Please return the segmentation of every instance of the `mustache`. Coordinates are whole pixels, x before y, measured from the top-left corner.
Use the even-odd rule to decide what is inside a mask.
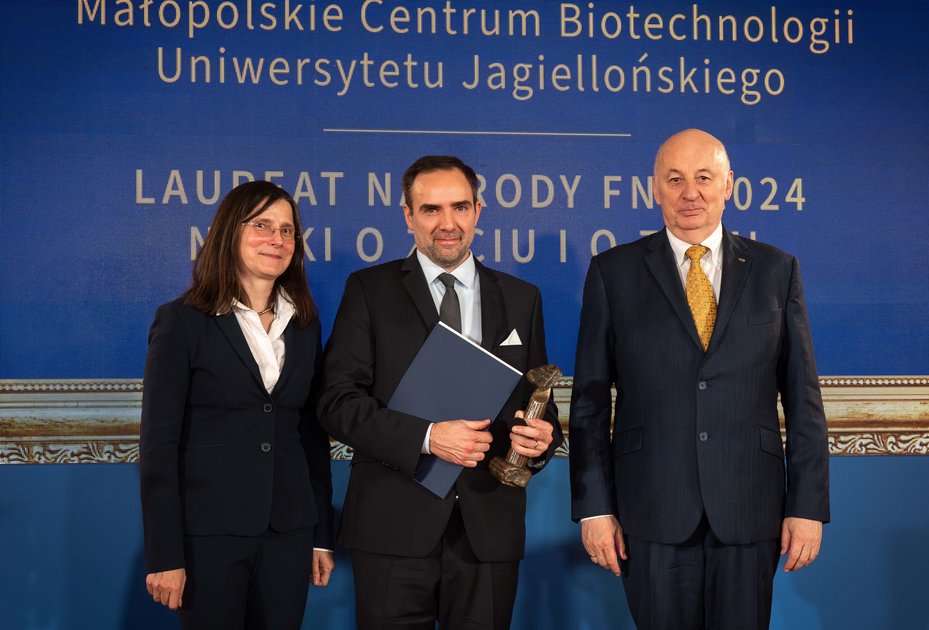
[[[463,237],[463,232],[459,231],[439,231],[434,233],[434,238],[442,239],[461,238]]]

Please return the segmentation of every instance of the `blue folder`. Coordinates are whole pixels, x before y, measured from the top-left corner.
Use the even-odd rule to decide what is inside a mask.
[[[388,408],[435,422],[454,419],[478,420],[496,417],[521,378],[522,373],[441,322],[433,329],[404,375],[388,404]],[[423,458],[415,473],[415,479],[426,488],[441,498],[445,499],[463,468],[432,455]]]

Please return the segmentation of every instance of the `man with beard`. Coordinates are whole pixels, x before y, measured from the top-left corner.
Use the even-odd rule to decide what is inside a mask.
[[[433,628],[436,620],[444,627],[509,628],[515,597],[519,562],[524,550],[525,489],[501,485],[487,470],[493,455],[504,457],[510,448],[527,457],[534,472],[542,468],[563,440],[553,403],[540,418],[527,418],[523,427],[509,421],[527,403],[534,388],[523,379],[504,406],[496,423],[486,418],[422,418],[387,409],[388,401],[429,333],[440,319],[521,372],[547,363],[540,293],[535,286],[481,265],[470,250],[481,209],[476,173],[456,157],[425,155],[408,168],[403,177],[405,220],[414,237],[416,251],[408,257],[356,272],[349,276],[326,352],[320,412],[322,427],[355,450],[338,541],[351,550],[356,596],[356,620],[359,628]],[[440,499],[413,479],[417,465],[426,453],[464,467],[450,495]],[[470,387],[464,380],[455,387]]]

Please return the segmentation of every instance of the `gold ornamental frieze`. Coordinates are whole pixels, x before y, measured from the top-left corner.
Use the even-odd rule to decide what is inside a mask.
[[[141,409],[142,382],[138,379],[85,379],[81,380],[0,380],[0,464],[93,463],[121,463],[138,461],[139,420]],[[820,380],[829,430],[829,447],[831,455],[929,455],[929,376],[823,376]],[[558,380],[553,390],[566,440],[556,454],[568,457],[570,449],[568,424],[572,378],[566,377]],[[332,457],[336,460],[351,459],[352,449],[332,440]]]

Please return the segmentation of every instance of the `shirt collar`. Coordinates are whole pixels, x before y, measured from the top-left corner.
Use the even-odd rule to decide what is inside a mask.
[[[721,258],[719,253],[721,249],[722,239],[722,224],[720,222],[711,234],[699,244],[703,245],[709,249],[709,253],[705,255],[709,262],[713,264],[718,264]],[[666,229],[666,234],[675,257],[675,263],[679,266],[683,265],[687,260],[686,251],[693,245],[676,237],[670,230]]]
[[[284,289],[278,289],[276,301],[274,308],[275,321],[280,320],[288,322],[295,313],[295,309],[288,295]],[[232,304],[233,309],[243,313],[253,313],[257,315],[257,311],[247,306],[239,300],[234,298]]]
[[[467,288],[471,288],[474,284],[476,273],[476,267],[473,254],[469,251],[468,256],[463,262],[450,273]],[[427,284],[432,284],[441,273],[445,273],[447,271],[436,264],[421,252],[417,248],[416,255],[424,274]]]

